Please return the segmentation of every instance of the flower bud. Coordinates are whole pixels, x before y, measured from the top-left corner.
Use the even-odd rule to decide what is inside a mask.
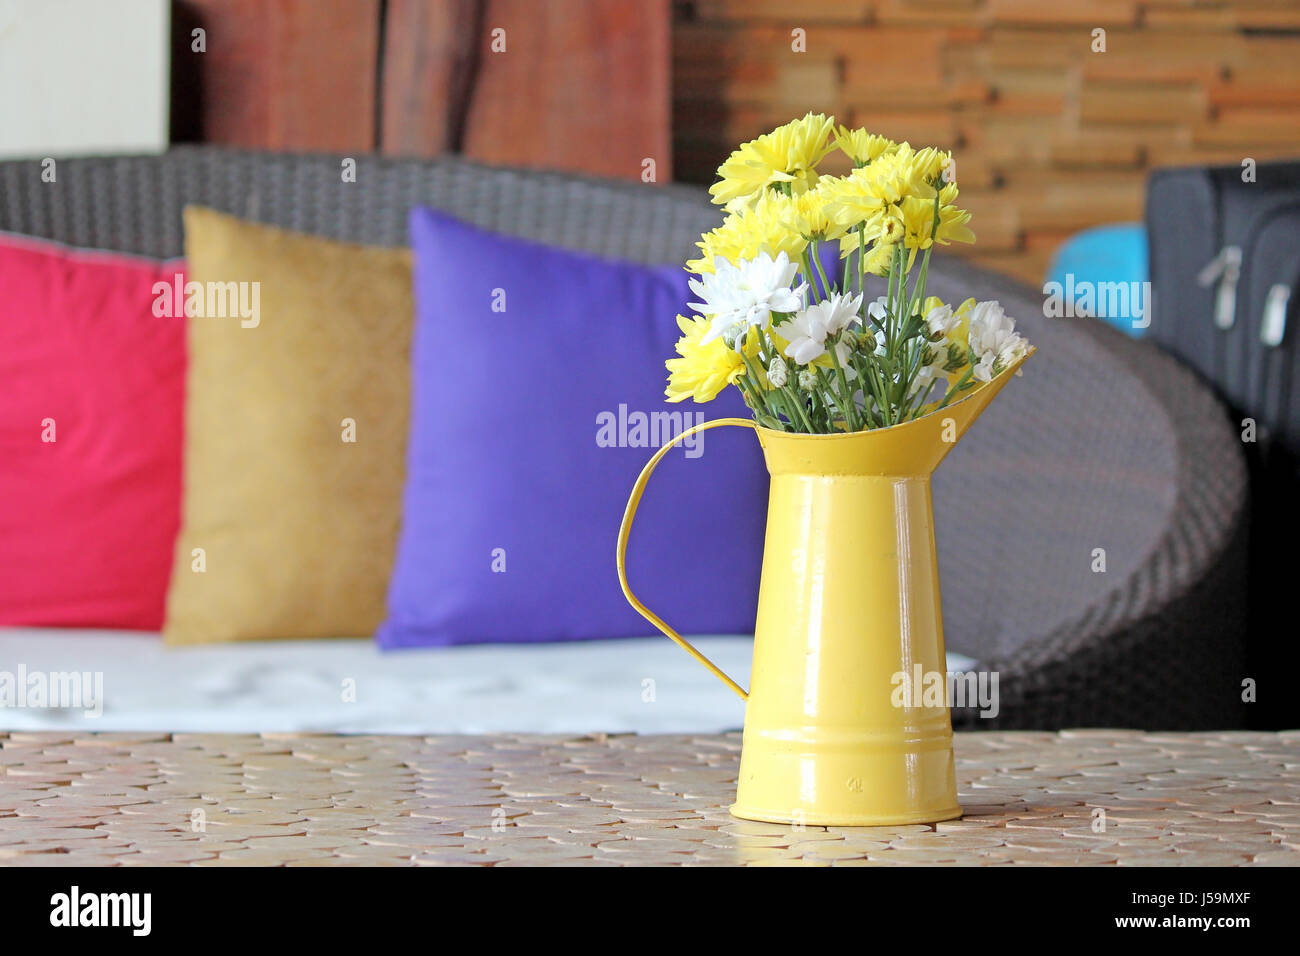
[[[788,379],[788,370],[785,362],[778,354],[772,358],[768,368],[768,379],[772,386],[776,388],[780,388],[784,386]]]
[[[800,388],[806,391],[811,392],[815,390],[817,386],[817,378],[814,372],[810,369],[806,369],[799,373],[798,381]]]

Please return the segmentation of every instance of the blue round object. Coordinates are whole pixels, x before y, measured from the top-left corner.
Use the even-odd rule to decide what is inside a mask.
[[[1135,326],[1131,307],[1120,314],[1109,314],[1115,298],[1097,292],[1114,288],[1115,284],[1125,284],[1131,293],[1126,302],[1140,302],[1143,308],[1149,307],[1150,294],[1146,229],[1141,223],[1125,223],[1098,227],[1082,231],[1069,239],[1057,250],[1045,281],[1059,284],[1067,299],[1132,336],[1139,337],[1146,331],[1140,322]]]

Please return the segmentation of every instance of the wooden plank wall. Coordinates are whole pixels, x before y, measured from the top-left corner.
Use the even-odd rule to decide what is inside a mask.
[[[303,151],[350,151],[370,148],[374,140],[375,65],[378,48],[380,0],[185,0],[173,6],[173,140],[195,140],[243,147]],[[203,51],[194,50],[194,29],[202,29]]]
[[[974,258],[1008,273],[1039,283],[1055,248],[1068,234],[1091,225],[1141,219],[1146,170],[1158,165],[1255,160],[1300,155],[1300,3],[1290,0],[756,0],[676,0],[673,33],[675,162],[679,178],[706,183],[733,145],[813,108],[900,139],[954,149],[959,181],[979,239]],[[792,29],[805,30],[806,52],[792,51]],[[1106,52],[1093,52],[1093,30],[1105,29]]]
[[[380,152],[392,155],[432,156],[449,151],[496,163],[563,169],[640,179],[645,158],[654,158],[659,182],[670,178],[670,0],[317,0],[181,0],[175,5],[173,138],[289,151]],[[205,30],[206,52],[192,51],[192,30]]]

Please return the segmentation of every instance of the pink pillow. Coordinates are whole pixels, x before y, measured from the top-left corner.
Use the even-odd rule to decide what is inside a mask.
[[[14,235],[0,235],[0,624],[103,627],[154,630],[160,629],[179,521],[185,360],[185,318],[154,317],[155,282],[171,283],[182,266],[102,252],[77,250]]]

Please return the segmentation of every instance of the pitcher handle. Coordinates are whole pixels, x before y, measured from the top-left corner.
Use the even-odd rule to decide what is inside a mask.
[[[641,472],[631,492],[620,527],[617,544],[617,566],[621,587],[626,599],[642,616],[704,666],[743,700],[747,700],[747,693],[732,679],[642,603],[631,590],[626,575],[626,550],[632,524],[642,495],[650,477],[661,460],[676,443],[696,433],[722,426],[755,427],[754,421],[737,418],[722,418],[701,423],[682,432],[661,447],[647,463]]]

